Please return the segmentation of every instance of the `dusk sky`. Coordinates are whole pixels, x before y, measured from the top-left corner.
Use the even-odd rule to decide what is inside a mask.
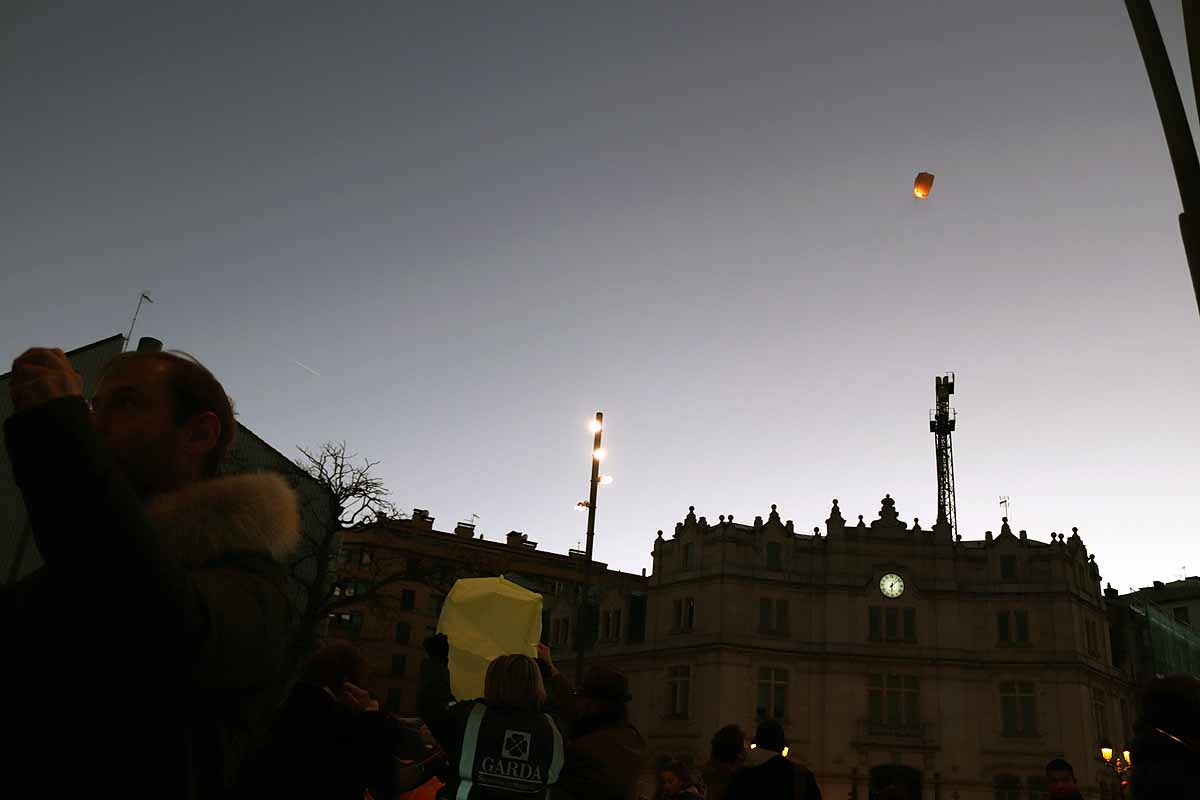
[[[141,289],[152,293],[135,330],[198,356],[225,382],[243,422],[282,451],[338,439],[379,465],[399,507],[429,509],[442,530],[475,513],[487,540],[518,530],[560,553],[583,542],[591,438],[585,422],[603,409],[613,484],[600,494],[595,557],[627,571],[649,567],[653,538],[688,512],[749,522],[773,504],[803,532],[823,523],[836,496],[848,520],[875,518],[886,492],[908,522],[936,520],[934,450],[927,423],[935,374],[957,372],[955,451],[960,533],[969,540],[1000,529],[1000,495],[1012,497],[1012,525],[1041,540],[1077,525],[1105,580],[1122,589],[1199,573],[1200,324],[1177,227],[1179,200],[1153,97],[1122,2],[694,2],[683,3],[249,3],[74,3],[72,10],[9,2],[0,13],[0,373],[27,346],[77,347],[127,329]],[[1189,106],[1192,96],[1178,2],[1155,4]],[[920,169],[937,174],[931,199],[913,200],[912,179]]]

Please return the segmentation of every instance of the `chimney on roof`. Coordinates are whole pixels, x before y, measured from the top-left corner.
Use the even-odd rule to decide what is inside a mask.
[[[526,547],[532,549],[536,549],[537,543],[528,539],[527,535],[519,531],[511,531],[506,535],[507,545],[515,547]]]
[[[141,337],[138,342],[135,352],[161,352],[163,348],[163,342],[153,337]]]
[[[434,518],[430,516],[428,510],[423,509],[413,508],[411,521],[418,527],[428,530],[432,530]]]
[[[1153,588],[1160,590],[1165,588],[1165,584],[1161,581],[1153,581]]]
[[[454,534],[467,538],[474,538],[475,532],[475,526],[473,523],[463,522],[458,522],[454,530]]]

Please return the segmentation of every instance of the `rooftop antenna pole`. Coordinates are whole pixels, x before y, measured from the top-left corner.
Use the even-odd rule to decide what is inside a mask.
[[[930,432],[935,435],[935,450],[938,485],[938,524],[945,522],[949,525],[952,537],[957,538],[957,528],[952,445],[952,434],[956,424],[954,411],[950,406],[950,396],[954,393],[955,377],[953,372],[945,375],[935,377],[935,393],[936,405],[929,423]]]
[[[126,351],[131,340],[134,327],[143,302],[147,302],[154,303],[147,290],[143,290],[140,295],[139,300],[132,319],[130,328],[122,349],[122,353]]]

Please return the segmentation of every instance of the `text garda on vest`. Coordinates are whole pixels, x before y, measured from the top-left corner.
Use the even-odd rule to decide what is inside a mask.
[[[483,773],[530,781],[542,782],[542,774],[540,766],[533,764],[489,756],[485,756],[481,762],[479,770]]]

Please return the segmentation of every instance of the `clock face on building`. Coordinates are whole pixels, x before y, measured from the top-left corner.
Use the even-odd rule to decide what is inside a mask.
[[[898,598],[904,593],[904,581],[900,576],[894,573],[884,574],[880,580],[880,590],[885,597],[892,598]]]

